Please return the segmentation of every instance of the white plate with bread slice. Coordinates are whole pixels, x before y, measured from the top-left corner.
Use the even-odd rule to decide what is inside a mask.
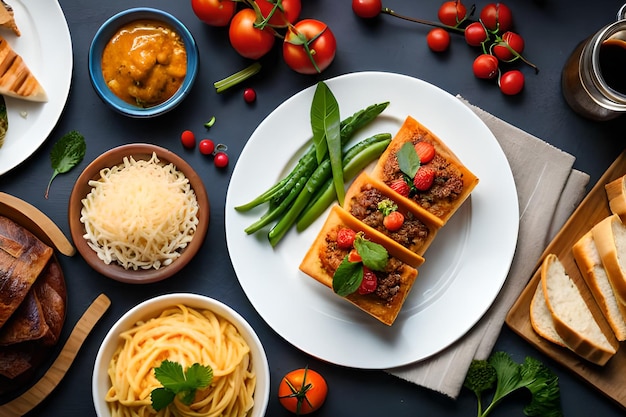
[[[62,10],[57,0],[5,0],[12,8],[15,21],[20,33],[20,37],[8,28],[1,28],[0,34],[10,48],[18,55],[45,92],[46,101],[33,97],[22,98],[10,97],[4,94],[8,113],[9,127],[3,144],[0,148],[0,175],[14,168],[30,157],[46,140],[58,121],[64,109],[69,93],[73,68],[72,42],[68,26]]]
[[[225,220],[227,243],[232,263],[242,288],[262,318],[281,336],[299,349],[325,361],[344,366],[367,369],[387,369],[415,362],[433,355],[458,340],[482,317],[497,296],[508,273],[516,245],[519,221],[517,193],[508,161],[493,134],[475,113],[457,98],[427,82],[404,75],[381,72],[358,72],[344,75],[325,81],[338,102],[342,119],[375,103],[391,102],[383,113],[354,137],[356,142],[378,133],[397,133],[407,116],[412,116],[438,136],[480,180],[470,197],[439,232],[426,253],[414,285],[393,325],[387,326],[369,316],[299,270],[299,266],[327,217],[323,215],[301,234],[291,229],[273,249],[268,240],[266,229],[247,236],[244,230],[265,212],[266,206],[243,213],[233,208],[251,200],[285,175],[310,143],[311,133],[310,112],[315,86],[305,89],[284,102],[259,125],[246,144],[233,171],[226,199]]]

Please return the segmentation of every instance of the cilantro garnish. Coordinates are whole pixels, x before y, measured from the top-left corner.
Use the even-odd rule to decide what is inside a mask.
[[[181,364],[167,360],[164,360],[159,367],[154,369],[155,375],[157,379],[163,386],[163,387],[153,389],[150,395],[153,409],[159,411],[167,407],[174,399],[178,394],[180,401],[189,406],[193,402],[195,395],[197,389],[207,387],[212,382],[213,376],[213,372],[211,366],[203,366],[196,363],[189,367],[184,372]]]

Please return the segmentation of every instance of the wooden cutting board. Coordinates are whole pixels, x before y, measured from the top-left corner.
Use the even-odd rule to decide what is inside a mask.
[[[531,326],[529,319],[529,311],[532,297],[540,280],[540,275],[538,267],[529,283],[509,312],[506,318],[507,325],[514,331],[545,354],[573,372],[626,409],[626,343],[622,343],[616,355],[603,367],[597,366],[580,358],[567,349],[553,344],[538,336]],[[576,283],[596,316],[601,316],[600,311],[584,281],[578,269],[572,254],[571,246],[597,223],[611,214],[604,186],[609,182],[626,174],[626,151],[624,151],[602,176],[545,250],[540,263],[544,256],[550,253],[556,254],[562,262],[571,277]],[[602,326],[608,328],[606,322],[602,319]]]

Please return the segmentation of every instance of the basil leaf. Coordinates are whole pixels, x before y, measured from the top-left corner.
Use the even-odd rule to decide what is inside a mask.
[[[86,143],[84,138],[78,131],[71,131],[66,134],[54,144],[50,154],[51,165],[53,169],[53,173],[48,183],[45,194],[45,198],[47,199],[51,183],[58,174],[67,172],[81,162],[85,155],[86,151]]]
[[[363,278],[363,265],[359,262],[350,262],[348,259],[348,255],[346,255],[333,275],[333,291],[340,296],[344,297],[356,291],[359,287]]]
[[[362,259],[363,264],[370,269],[377,271],[383,271],[387,264],[389,255],[386,249],[382,245],[360,238],[356,238],[354,244],[355,248]]]
[[[414,146],[411,142],[405,142],[401,147],[396,154],[400,170],[410,178],[414,178],[417,172],[421,165],[419,156],[418,156]]]
[[[315,145],[318,164],[321,163],[327,152],[330,160],[333,180],[339,204],[342,206],[345,194],[343,174],[341,134],[340,126],[341,122],[338,102],[331,91],[324,82],[318,82],[311,107],[311,123],[313,134],[313,141]]]

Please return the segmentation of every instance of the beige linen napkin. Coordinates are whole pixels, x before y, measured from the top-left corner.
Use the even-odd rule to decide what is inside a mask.
[[[498,337],[507,313],[527,283],[542,252],[585,195],[589,178],[587,174],[572,169],[574,157],[468,103],[462,97],[457,96],[485,122],[500,144],[510,164],[518,194],[520,214],[520,226],[515,256],[503,288],[490,309],[472,329],[457,342],[443,351],[420,362],[388,370],[393,375],[454,398],[459,395],[467,369],[472,359],[485,359],[489,356]]]

